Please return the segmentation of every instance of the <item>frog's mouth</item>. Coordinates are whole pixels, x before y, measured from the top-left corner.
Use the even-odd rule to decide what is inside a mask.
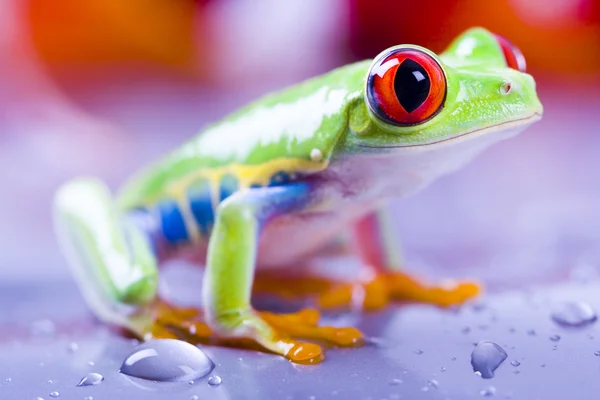
[[[495,132],[504,131],[513,133],[513,135],[519,133],[522,129],[518,130],[515,128],[523,128],[532,123],[539,121],[542,117],[542,113],[537,112],[527,117],[513,120],[481,128],[476,129],[454,136],[434,141],[424,143],[386,146],[376,146],[363,144],[359,144],[360,147],[368,148],[387,149],[412,148],[423,148],[439,144],[445,143],[449,144],[472,139],[476,137],[487,135],[490,133]]]

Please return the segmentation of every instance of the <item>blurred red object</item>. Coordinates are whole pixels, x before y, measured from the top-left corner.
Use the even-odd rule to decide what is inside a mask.
[[[400,2],[396,0],[348,0],[350,4],[350,15],[352,30],[350,38],[350,47],[355,56],[361,58],[370,57],[387,47],[402,43],[414,43],[429,47],[435,51],[442,51],[451,39],[464,30],[474,26],[481,26],[507,37],[521,49],[526,56],[528,68],[536,73],[560,74],[574,78],[600,74],[600,2],[592,0],[470,0],[457,1],[437,0],[421,0],[417,2]]]
[[[133,64],[137,66],[158,66],[181,73],[199,72],[197,63],[198,53],[203,51],[205,47],[196,31],[196,24],[201,13],[203,3],[192,0],[52,0],[28,0],[28,15],[31,37],[35,48],[41,59],[52,66],[65,67],[72,66],[90,68],[118,64]]]

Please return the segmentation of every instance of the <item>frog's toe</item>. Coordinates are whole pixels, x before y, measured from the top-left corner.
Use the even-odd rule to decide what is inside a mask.
[[[432,304],[443,307],[449,307],[455,305],[459,305],[470,299],[476,297],[481,291],[481,286],[475,282],[466,281],[451,285],[427,285],[404,273],[398,272],[386,274],[385,279],[391,297],[396,300],[405,300]]]
[[[357,346],[363,343],[363,335],[358,329],[351,327],[345,327],[317,326],[320,315],[316,310],[310,309],[305,309],[296,313],[284,314],[275,314],[267,312],[263,312],[259,313],[263,319],[277,331],[292,337],[308,339],[319,341],[328,342],[338,346],[346,347]]]

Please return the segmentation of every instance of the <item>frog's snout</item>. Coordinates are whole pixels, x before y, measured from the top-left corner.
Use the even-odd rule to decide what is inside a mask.
[[[533,115],[538,114],[540,117],[543,113],[543,107],[538,97],[536,89],[536,83],[533,77],[528,74],[522,73],[517,76],[512,76],[504,80],[500,85],[499,90],[502,95],[507,96],[516,96],[522,104],[526,105],[528,110]]]

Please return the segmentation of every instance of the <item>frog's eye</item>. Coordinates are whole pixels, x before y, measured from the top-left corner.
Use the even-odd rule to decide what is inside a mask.
[[[417,49],[405,48],[393,50],[375,61],[370,70],[367,82],[367,100],[370,108],[380,119],[394,125],[403,126],[420,124],[430,119],[440,112],[444,104],[447,87],[445,75],[439,63],[430,55]]]
[[[507,39],[502,36],[495,34],[496,39],[501,48],[505,58],[507,66],[513,69],[517,70],[521,72],[526,72],[526,62],[524,57],[521,51]]]

